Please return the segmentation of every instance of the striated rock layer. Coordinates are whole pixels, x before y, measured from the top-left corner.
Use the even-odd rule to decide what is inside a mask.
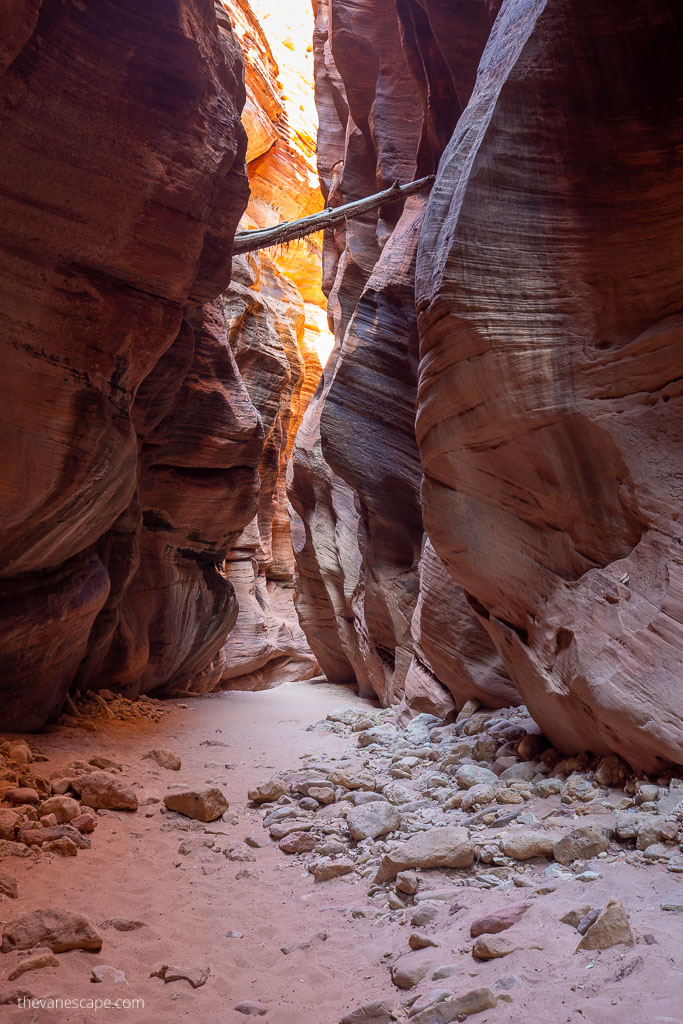
[[[434,587],[435,556],[421,558],[424,537],[420,505],[421,470],[414,428],[418,357],[418,339],[414,300],[415,256],[425,198],[415,197],[405,205],[372,213],[337,230],[324,245],[324,280],[338,344],[325,372],[325,382],[305,416],[289,471],[298,577],[297,611],[312,647],[330,679],[356,682],[363,694],[376,694],[384,704],[404,700],[405,713],[428,711],[446,716],[471,696],[495,707],[518,699],[489,638],[469,609],[458,586],[449,578],[447,589]],[[435,118],[433,86],[419,76],[423,51],[433,55],[436,45],[428,25],[410,37],[393,4],[351,4],[333,0],[318,6],[315,40],[317,97],[320,115],[319,166],[324,190],[333,205],[368,194],[398,178],[404,182],[433,168],[440,142],[426,127]],[[438,91],[458,104],[454,80],[447,71]],[[466,650],[469,635],[478,641],[471,653],[453,658],[454,648]],[[403,4],[404,19],[416,13]]]
[[[672,157],[682,130],[681,75],[683,11],[670,0],[577,2],[507,1],[489,40],[472,98],[442,159],[421,235],[417,280],[421,349],[417,433],[425,474],[423,497],[427,530],[446,568],[464,588],[534,717],[555,744],[564,749],[616,750],[636,767],[655,769],[662,759],[683,762],[683,570],[678,522],[682,492],[683,436],[680,371],[683,343],[680,297],[683,280],[683,169]]]
[[[224,664],[220,681],[221,688],[263,689],[288,680],[304,679],[319,675],[320,669],[298,624],[292,599],[293,558],[284,490],[285,468],[297,428],[310,395],[312,378],[316,383],[321,371],[317,356],[304,339],[304,303],[296,287],[283,276],[266,256],[234,259],[232,287],[222,300],[232,348],[242,379],[261,418],[264,431],[264,447],[259,466],[260,492],[257,514],[235,542],[226,560],[226,573],[234,587],[239,605],[238,618],[223,651]]]
[[[404,695],[402,715],[421,710],[447,714],[471,697],[490,707],[523,701],[556,746],[566,750],[617,751],[637,768],[656,769],[664,760],[683,762],[683,590],[678,523],[683,463],[680,370],[683,336],[680,306],[683,196],[676,151],[681,132],[681,47],[683,15],[673,0],[580,3],[576,0],[420,0],[374,3],[329,0],[319,3],[315,41],[320,173],[326,200],[333,205],[373,191],[389,179],[440,170],[423,215],[415,203],[355,222],[324,239],[324,269],[337,345],[318,393],[304,418],[290,468],[300,618],[313,649],[330,678],[351,681],[389,703]],[[410,241],[419,234],[415,273]]]
[[[3,474],[0,483],[0,695],[3,728],[36,729],[58,711],[70,682],[112,686],[129,693],[182,684],[212,668],[236,614],[236,601],[222,568],[226,550],[256,510],[263,427],[236,369],[221,308],[210,303],[229,283],[232,236],[246,203],[245,138],[238,116],[244,99],[241,54],[228,24],[219,30],[210,0],[72,5],[44,0],[5,11],[0,49],[0,219],[4,227],[0,253],[3,377],[0,409]]]
[[[220,688],[259,689],[321,674],[299,625],[293,603],[293,558],[284,471],[302,415],[318,383],[325,354],[325,299],[321,289],[320,237],[312,236],[302,242],[235,260],[232,286],[223,299],[230,340],[242,378],[264,425],[264,449],[259,465],[260,494],[255,516],[232,546],[225,568],[239,601],[239,614],[222,653]],[[225,0],[225,6],[245,51],[247,103],[242,117],[247,133],[247,166],[252,194],[240,227],[264,227],[321,210],[323,201],[314,169],[315,112],[313,108],[312,59],[308,42],[313,25],[309,0],[297,0],[280,9],[259,0]]]

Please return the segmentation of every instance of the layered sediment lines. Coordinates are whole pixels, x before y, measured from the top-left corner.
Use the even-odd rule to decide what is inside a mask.
[[[425,210],[418,210],[419,200],[339,230],[324,241],[325,279],[337,344],[322,387],[304,418],[290,469],[301,622],[330,678],[355,680],[387,704],[404,695],[403,713],[434,711],[445,716],[471,697],[490,707],[523,701],[556,746],[565,750],[617,751],[638,769],[683,761],[683,611],[678,513],[683,465],[680,365],[683,331],[680,313],[682,221],[680,167],[671,157],[681,133],[681,11],[670,0],[582,5],[574,0],[508,0],[497,2],[367,4],[332,0],[319,4],[316,37],[320,172],[327,201],[335,205],[382,186],[388,171],[402,180],[440,168]]]
[[[326,329],[321,277],[320,237],[314,235],[301,242],[234,259],[233,282],[223,301],[231,345],[242,378],[263,423],[264,446],[258,469],[260,489],[254,516],[232,546],[226,562],[226,574],[236,591],[240,612],[223,651],[219,688],[263,689],[285,681],[312,678],[321,672],[299,625],[293,603],[293,557],[285,479],[286,466],[303,413],[317,385],[322,370],[318,352]],[[301,0],[278,12],[259,0],[226,0],[225,6],[244,50],[247,100],[242,118],[247,132],[247,164],[251,193],[241,228],[267,227],[321,210],[323,201],[315,171],[315,124],[312,106],[312,60],[306,34],[312,31],[312,13],[307,0]]]
[[[337,344],[324,375],[324,384],[304,417],[290,468],[290,495],[296,523],[297,611],[312,648],[330,679],[356,682],[362,694],[376,694],[384,704],[403,702],[403,716],[423,710],[449,717],[458,704],[474,696],[493,707],[519,699],[485,630],[478,623],[453,579],[434,596],[436,555],[422,552],[425,539],[420,503],[421,467],[414,426],[419,348],[414,298],[415,260],[425,198],[417,197],[365,216],[327,234],[324,249],[324,277]],[[371,193],[397,179],[404,182],[433,169],[440,153],[434,98],[436,68],[428,62],[438,51],[434,34],[423,29],[418,39],[413,22],[425,13],[405,7],[399,20],[394,5],[331,3],[318,5],[315,40],[317,97],[320,116],[319,167],[329,205],[336,205]],[[440,57],[438,95],[447,96],[454,126],[461,103],[463,69],[452,75]],[[477,32],[469,25],[469,50],[476,49]],[[473,82],[478,53],[467,71]],[[443,146],[450,135],[441,123]],[[469,651],[454,659],[454,647]],[[410,75],[424,69],[417,83]]]
[[[683,243],[682,169],[670,159],[681,133],[681,9],[663,0],[622,4],[604,0],[590,6],[566,2],[505,3],[487,46],[474,92],[442,160],[421,233],[417,280],[421,351],[417,430],[425,474],[425,520],[432,542],[450,573],[464,587],[533,715],[552,739],[565,749],[616,750],[638,767],[654,769],[661,760],[683,761],[681,708],[683,633],[682,569],[679,518],[683,463],[680,362],[683,354],[683,320],[680,314]]]
[[[56,713],[75,677],[85,686],[109,685],[128,693],[184,683],[198,673],[209,672],[237,610],[222,568],[225,552],[256,509],[262,428],[231,356],[221,311],[209,303],[229,284],[232,237],[249,195],[243,166],[246,141],[239,117],[244,98],[241,54],[228,24],[218,28],[212,2],[101,3],[94,7],[24,2],[4,16],[0,89],[0,183],[3,391],[0,415],[3,471],[0,486],[0,687],[4,728],[35,729]]]

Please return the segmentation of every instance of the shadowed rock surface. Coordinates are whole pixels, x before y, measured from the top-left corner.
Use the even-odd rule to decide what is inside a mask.
[[[681,722],[681,553],[677,525],[682,476],[680,357],[683,351],[681,314],[681,169],[668,158],[681,132],[681,9],[668,1],[622,4],[604,0],[589,7],[573,2],[505,3],[489,41],[472,98],[442,159],[421,235],[417,280],[421,349],[417,433],[425,475],[423,496],[428,534],[448,570],[464,588],[534,717],[549,737],[562,749],[616,750],[635,766],[655,770],[660,760],[683,761]]]
[[[367,216],[326,234],[324,249],[324,286],[329,292],[329,311],[337,342],[320,391],[307,412],[296,443],[290,473],[290,496],[297,525],[297,611],[312,648],[329,677],[339,682],[355,678],[362,694],[376,694],[383,703],[398,703],[405,694],[404,714],[428,711],[445,717],[470,697],[495,707],[517,698],[487,633],[480,627],[459,589],[441,566],[444,586],[433,587],[436,556],[426,554],[419,569],[424,537],[420,504],[421,469],[414,429],[418,358],[418,337],[414,306],[415,255],[425,199],[417,197]],[[392,4],[368,5],[332,0],[319,6],[315,41],[317,98],[320,116],[319,169],[329,205],[337,205],[379,188],[391,175],[405,181],[432,168],[449,134],[441,123],[442,144],[430,126],[438,121],[433,83],[425,82],[421,51],[437,52],[432,30],[425,20],[418,37],[403,24],[420,13],[403,5],[399,21]],[[440,93],[449,96],[449,112],[460,109],[455,80],[463,93],[463,58],[453,75],[444,64]],[[476,68],[475,33],[466,48],[472,82]],[[418,73],[418,93],[409,76]],[[468,22],[469,15],[459,10],[457,18]],[[453,661],[453,646],[464,652]]]
[[[77,671],[83,683],[96,686],[100,677],[129,693],[181,682],[210,668],[237,609],[220,567],[231,536],[240,531],[255,503],[262,429],[237,375],[219,314],[201,310],[229,281],[231,240],[248,195],[244,167],[245,137],[238,118],[244,98],[240,52],[228,25],[219,32],[212,3],[103,3],[95,9],[46,1],[22,4],[4,16],[0,88],[2,273],[3,367],[0,587],[3,726],[35,729],[56,713]],[[217,504],[233,504],[237,518],[216,517]]]
[[[469,698],[493,708],[524,701],[546,734],[561,750],[617,751],[633,765],[651,770],[683,759],[680,704],[682,669],[681,559],[677,520],[682,475],[680,359],[681,197],[679,163],[670,163],[680,131],[681,11],[668,0],[622,5],[606,0],[588,8],[570,0],[397,4],[398,35],[391,7],[332,0],[319,4],[316,38],[320,173],[328,203],[334,205],[379,186],[389,165],[398,176],[439,171],[419,232],[416,283],[420,366],[412,313],[410,251],[399,209],[331,233],[324,243],[325,279],[337,344],[322,387],[303,421],[289,476],[297,533],[298,611],[312,647],[334,680],[356,679],[362,693],[375,692],[385,704],[403,697],[402,718],[421,710],[448,717]],[[422,108],[418,111],[403,89],[408,68],[416,80]],[[413,435],[416,366],[416,436],[424,479],[421,489]],[[388,68],[404,67],[399,87]],[[404,259],[392,264],[392,242]],[[636,58],[645,39],[647,58]]]

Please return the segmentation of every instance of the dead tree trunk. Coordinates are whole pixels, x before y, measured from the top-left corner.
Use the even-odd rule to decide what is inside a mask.
[[[431,175],[404,185],[399,185],[398,181],[386,190],[368,197],[336,207],[327,209],[291,222],[287,222],[268,228],[238,232],[234,238],[233,254],[238,255],[282,244],[339,224],[385,204],[393,202],[424,190],[434,181],[435,176]]]

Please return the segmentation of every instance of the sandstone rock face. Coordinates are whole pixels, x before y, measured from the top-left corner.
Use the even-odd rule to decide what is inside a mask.
[[[28,950],[37,946],[49,948],[54,953],[62,952],[74,949],[99,950],[103,943],[102,938],[90,922],[83,916],[71,911],[53,908],[31,912],[7,922],[3,928],[1,949],[4,954],[15,950]]]
[[[419,337],[414,312],[415,255],[425,197],[414,198],[351,222],[324,241],[324,280],[337,343],[319,391],[307,411],[295,445],[289,479],[297,570],[297,611],[310,643],[329,679],[356,682],[362,694],[377,694],[383,703],[397,703],[405,694],[404,715],[426,710],[445,718],[471,696],[493,706],[519,701],[491,641],[425,539],[420,506],[421,470],[414,429]],[[422,66],[420,46],[436,53],[433,35],[425,20],[419,39],[405,29],[408,20],[425,16],[422,8],[392,4],[369,4],[332,0],[318,5],[315,40],[317,101],[320,117],[318,148],[320,178],[330,206],[369,194],[398,178],[404,182],[431,169],[441,145],[426,123],[435,119],[433,86],[420,77],[417,92],[410,73]],[[458,106],[455,84],[462,67],[452,75],[446,68],[439,90]],[[472,41],[468,49],[470,64],[477,46]],[[468,72],[473,83],[476,60]]]
[[[236,370],[220,309],[203,305],[225,290],[230,276],[231,239],[246,202],[245,139],[238,117],[244,99],[240,52],[228,24],[219,29],[211,0],[98,4],[96,9],[45,1],[5,13],[0,51],[0,184],[3,368],[0,510],[0,681],[5,729],[36,729],[57,712],[72,681],[134,693],[180,684],[211,670],[236,614],[236,601],[221,569],[227,547],[255,512],[262,427]]]
[[[312,385],[322,371],[316,353],[306,340],[304,303],[298,290],[265,255],[258,258],[235,258],[231,288],[222,299],[231,343],[239,371],[263,424],[264,446],[259,466],[260,492],[257,514],[235,542],[226,560],[226,574],[233,586],[239,605],[238,619],[223,650],[224,665],[220,681],[220,688],[263,689],[287,680],[306,679],[321,673],[296,617],[292,599],[293,560],[284,488],[286,464]]]
[[[567,751],[617,752],[634,767],[655,771],[666,761],[682,763],[680,545],[675,526],[681,497],[680,280],[681,181],[666,161],[681,131],[678,68],[681,13],[671,0],[581,5],[571,0],[478,0],[450,5],[433,0],[401,0],[394,5],[330,0],[319,3],[314,44],[320,125],[319,166],[325,200],[332,205],[377,190],[389,172],[402,180],[440,168],[425,210],[419,201],[359,220],[324,239],[324,280],[337,346],[296,442],[289,477],[300,618],[312,648],[330,679],[352,681],[387,704],[403,697],[402,717],[426,710],[447,718],[470,697],[491,708],[524,701],[550,742]],[[415,271],[418,356],[412,303],[411,230],[420,236]],[[417,84],[420,104],[403,89],[410,73]],[[635,56],[646,39],[646,62]]]
[[[377,270],[362,300],[361,293],[401,210],[383,210],[349,222],[325,240],[323,271],[336,344],[320,389],[307,411],[293,452],[288,488],[293,510],[293,536],[297,567],[297,612],[313,649],[328,678],[340,682],[356,681],[361,693],[388,699],[401,688],[410,659],[410,623],[416,595],[416,571],[422,536],[418,499],[419,477],[418,458],[411,423],[416,374],[417,342],[412,286],[420,200],[416,200],[403,225],[401,242],[385,250],[386,268]],[[320,119],[318,146],[320,179],[329,206],[370,194],[395,179],[412,179],[421,117],[401,51],[395,10],[389,2],[377,5],[328,2],[318,5],[315,39],[317,100]],[[392,415],[396,425],[395,454],[383,467],[390,452],[383,431]],[[393,531],[402,532],[399,550],[392,550]],[[367,401],[368,388],[375,391],[377,408]],[[391,379],[395,360],[402,379]]]
[[[324,296],[320,288],[321,238],[314,235],[295,244],[234,260],[232,286],[221,302],[229,325],[229,339],[242,378],[264,425],[264,446],[258,467],[260,490],[255,515],[232,545],[224,568],[240,605],[236,621],[221,655],[220,679],[206,678],[206,689],[263,689],[284,681],[312,678],[321,672],[299,625],[293,603],[293,557],[284,471],[302,415],[317,385],[322,369],[319,358],[325,351]],[[277,9],[262,1],[226,0],[224,4],[245,52],[247,100],[243,116],[248,140],[247,161],[252,195],[240,227],[258,229],[321,210],[324,201],[314,172],[316,124],[312,85],[312,56],[307,41],[312,31],[312,12],[307,0],[299,0]]]
[[[676,527],[682,480],[680,356],[683,351],[683,324],[680,317],[682,196],[679,170],[671,169],[667,156],[681,132],[677,43],[682,25],[680,7],[667,0],[621,4],[608,0],[592,4],[506,1],[489,40],[473,94],[442,159],[421,232],[416,288],[421,339],[417,431],[425,477],[423,496],[427,531],[447,570],[465,591],[531,712],[549,738],[562,749],[615,750],[634,766],[653,770],[664,760],[683,761],[681,710],[681,549]]]

